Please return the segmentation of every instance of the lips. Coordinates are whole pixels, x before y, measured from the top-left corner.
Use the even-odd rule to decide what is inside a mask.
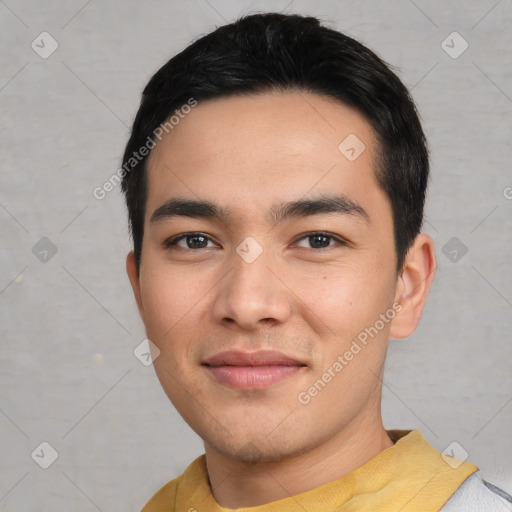
[[[229,351],[216,354],[203,362],[203,366],[208,370],[217,381],[230,387],[249,390],[262,389],[269,387],[290,378],[303,370],[307,365],[280,352],[262,350],[255,352]]]
[[[305,366],[304,364],[277,351],[270,351],[262,350],[255,352],[227,351],[217,354],[206,360],[203,364],[214,367],[223,366],[244,366],[248,367],[277,365],[282,366]]]

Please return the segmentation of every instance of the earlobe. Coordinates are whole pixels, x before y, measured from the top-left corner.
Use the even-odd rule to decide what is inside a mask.
[[[145,319],[144,310],[141,297],[140,288],[140,281],[135,258],[133,251],[130,251],[127,256],[126,261],[126,269],[132,288],[141,319],[145,324]]]
[[[436,263],[433,239],[428,234],[419,234],[407,254],[404,264],[397,283],[395,301],[401,305],[401,309],[391,323],[390,338],[404,338],[411,335],[418,325],[429,290],[435,274]]]

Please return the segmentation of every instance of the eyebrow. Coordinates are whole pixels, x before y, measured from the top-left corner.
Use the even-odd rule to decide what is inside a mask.
[[[369,223],[370,217],[364,208],[347,197],[342,195],[336,195],[322,196],[317,198],[303,199],[273,206],[270,211],[270,217],[274,223],[278,223],[289,218],[310,216],[320,214],[328,214],[332,213],[348,215],[359,217]]]
[[[302,199],[273,205],[268,214],[269,219],[276,224],[290,218],[311,216],[321,214],[328,214],[332,213],[355,216],[369,223],[370,217],[364,208],[344,195],[331,195],[308,199]],[[156,209],[151,216],[150,224],[175,217],[186,217],[212,219],[227,223],[232,216],[226,209],[219,205],[210,201],[172,198]]]
[[[206,218],[219,220],[224,222],[228,221],[230,216],[227,211],[220,206],[212,202],[203,200],[192,200],[186,199],[174,198],[167,201],[154,211],[150,219],[150,224],[166,219],[181,216],[196,218]]]

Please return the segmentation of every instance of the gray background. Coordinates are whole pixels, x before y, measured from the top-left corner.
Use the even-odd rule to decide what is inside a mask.
[[[195,0],[184,2],[0,0],[2,51],[0,58],[1,157],[0,220],[0,359],[0,511],[138,511],[150,496],[202,452],[202,444],[173,409],[159,385],[151,366],[145,367],[132,352],[145,337],[123,264],[130,245],[125,210],[119,186],[100,202],[91,193],[116,171],[145,82],[168,58],[198,36],[246,12],[281,10],[312,14],[367,44],[395,67],[418,104],[431,147],[432,171],[425,228],[437,244],[438,271],[420,327],[411,339],[391,342],[383,395],[383,412],[386,428],[417,428],[440,451],[456,440],[488,479],[512,493],[512,374],[510,370],[512,351],[512,188],[511,158],[512,64],[512,4],[511,0],[454,1],[257,1]],[[457,59],[447,54],[441,43],[456,30],[470,46]],[[49,462],[50,452],[45,446],[30,454],[45,440],[58,452],[58,459],[45,471],[37,463]],[[443,46],[454,54],[462,50],[463,40],[449,37]],[[51,41],[40,32],[49,32],[59,45],[50,57]],[[46,237],[59,249],[53,257],[48,244]]]

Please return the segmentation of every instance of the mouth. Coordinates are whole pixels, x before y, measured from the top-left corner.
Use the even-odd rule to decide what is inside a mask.
[[[251,390],[264,389],[284,381],[300,373],[307,365],[280,352],[274,351],[261,350],[256,352],[228,351],[220,353],[206,360],[202,364],[217,381],[232,388]]]

